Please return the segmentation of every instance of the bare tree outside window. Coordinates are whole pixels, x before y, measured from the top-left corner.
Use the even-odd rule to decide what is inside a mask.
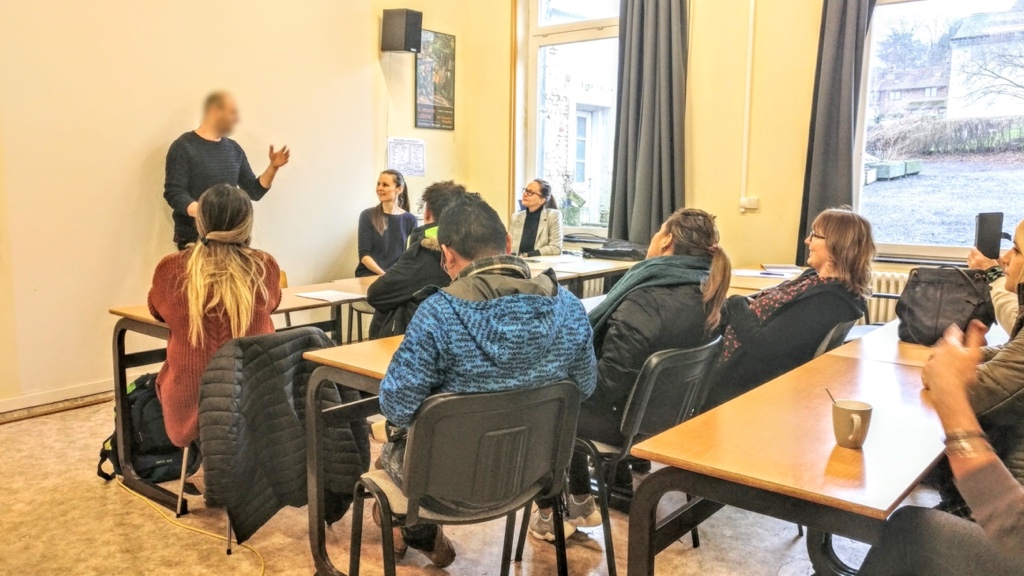
[[[909,245],[969,246],[973,241],[974,217],[978,212],[1005,211],[1008,228],[1024,217],[1024,0],[921,0],[877,6],[873,18],[865,124],[864,182],[858,209],[875,224],[877,239],[884,244]]]

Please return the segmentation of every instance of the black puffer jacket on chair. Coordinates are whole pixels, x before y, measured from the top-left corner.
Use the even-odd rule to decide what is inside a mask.
[[[245,541],[285,506],[301,507],[307,505],[305,426],[305,394],[309,377],[317,365],[302,358],[304,352],[334,345],[319,328],[300,328],[267,335],[231,340],[218,350],[205,370],[200,388],[200,440],[205,472],[206,498],[226,507],[238,541]],[[354,483],[369,468],[369,443],[365,422],[329,429],[325,457],[328,523],[334,523],[346,513],[351,502]],[[358,393],[327,388],[323,396],[324,407],[360,399]]]

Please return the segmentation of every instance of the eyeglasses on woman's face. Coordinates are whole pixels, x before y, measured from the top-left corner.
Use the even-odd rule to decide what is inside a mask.
[[[533,191],[527,188],[523,188],[522,191],[522,197],[525,198],[539,197],[541,193]]]
[[[810,231],[807,237],[807,242],[811,242],[818,239],[823,240],[827,239],[826,238],[812,230],[813,231]]]

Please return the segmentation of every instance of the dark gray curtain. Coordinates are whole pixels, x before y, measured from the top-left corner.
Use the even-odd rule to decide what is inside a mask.
[[[853,204],[855,179],[853,161],[860,90],[867,32],[875,0],[825,0],[823,11],[806,171],[796,263],[803,266],[806,260],[804,240],[815,217],[824,209]]]
[[[609,237],[647,244],[668,215],[684,204],[684,115],[687,50],[687,17],[685,0],[622,0],[620,18],[617,113],[610,214]]]

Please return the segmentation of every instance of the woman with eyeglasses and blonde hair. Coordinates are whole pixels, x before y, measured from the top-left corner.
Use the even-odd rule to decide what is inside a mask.
[[[523,209],[513,215],[510,229],[512,237],[512,252],[522,257],[532,257],[544,255],[560,255],[562,250],[562,218],[553,195],[551,186],[546,180],[536,179],[531,182],[523,189],[520,203]]]
[[[719,405],[811,360],[822,342],[836,326],[862,317],[866,310],[866,297],[870,294],[871,264],[876,251],[870,222],[848,209],[828,209],[816,218],[806,239],[808,270],[796,278],[751,297],[731,296],[723,308],[723,350],[712,377],[712,386],[705,410]]]
[[[171,441],[179,447],[185,447],[198,438],[199,387],[202,375],[212,355],[226,342],[234,338],[272,333],[275,329],[270,314],[277,308],[281,298],[279,265],[269,254],[250,247],[253,224],[253,205],[247,194],[236,186],[222,184],[210,188],[199,197],[196,220],[199,241],[165,258],[157,265],[148,299],[149,309],[155,318],[166,323],[170,329],[166,360],[157,377],[157,393],[162,405],[166,430]]]

